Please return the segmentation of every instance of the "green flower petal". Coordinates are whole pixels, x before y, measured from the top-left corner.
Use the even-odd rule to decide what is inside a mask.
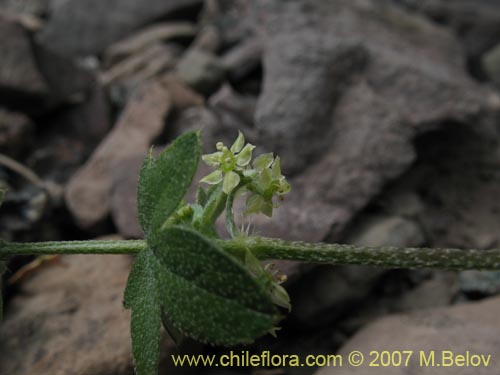
[[[234,153],[238,153],[242,150],[245,143],[245,139],[244,136],[241,131],[238,131],[238,133],[239,133],[237,138],[233,145],[231,147],[231,152]]]
[[[256,213],[254,214],[262,213],[269,217],[273,216],[272,215],[273,207],[272,201],[269,201],[260,195],[256,194],[247,197],[246,205],[245,214],[250,215],[248,214]]]
[[[202,179],[200,181],[208,184],[213,185],[220,183],[223,179],[223,175],[222,171],[218,170],[215,171],[206,176]]]
[[[262,206],[261,212],[265,215],[269,217],[272,217],[273,209],[273,205],[271,201],[267,201],[265,200],[263,205]]]
[[[272,180],[272,176],[270,168],[266,168],[259,174],[257,182],[258,187],[262,192],[266,191],[270,186],[271,188]]]
[[[243,174],[245,177],[249,177],[253,179],[258,176],[258,171],[254,169],[247,169],[243,171]]]
[[[234,188],[239,184],[240,180],[240,176],[236,173],[232,171],[230,172],[225,174],[223,182],[223,192],[229,195]]]
[[[271,293],[271,298],[273,302],[274,303],[279,306],[285,308],[290,312],[291,310],[291,305],[290,298],[288,294],[284,288],[276,282],[272,282]]]
[[[246,203],[246,205],[245,214],[260,213],[263,205],[265,204],[264,199],[262,196],[255,194],[248,196]]]
[[[222,152],[215,152],[215,153],[204,155],[202,155],[202,159],[208,166],[217,167],[219,166],[221,162]]]
[[[280,194],[286,194],[290,192],[291,188],[289,183],[284,179],[282,180],[281,180],[279,185],[278,192]]]
[[[255,146],[251,144],[247,144],[241,151],[238,155],[237,158],[237,165],[241,167],[247,166],[250,162],[252,157],[252,152],[255,147]]]
[[[266,168],[269,168],[273,162],[273,153],[264,153],[266,154],[262,154],[255,158],[256,159],[252,162],[253,166],[256,170],[260,171]]]
[[[285,177],[281,175],[280,159],[279,156],[277,156],[272,166],[272,178],[275,180],[279,180]]]

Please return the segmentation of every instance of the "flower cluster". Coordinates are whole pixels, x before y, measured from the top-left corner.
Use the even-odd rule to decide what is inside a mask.
[[[202,160],[208,165],[217,168],[216,170],[205,177],[200,181],[209,184],[217,184],[223,181],[223,191],[228,195],[238,186],[241,180],[241,173],[246,169],[250,162],[252,157],[252,152],[255,146],[248,143],[245,146],[245,138],[240,131],[238,137],[230,149],[221,142],[216,143],[217,152],[202,156]]]
[[[290,186],[281,172],[280,159],[271,153],[262,154],[252,161],[252,154],[255,146],[249,143],[245,144],[245,137],[240,131],[238,137],[230,149],[221,142],[217,143],[216,147],[218,151],[214,153],[202,156],[202,160],[208,165],[217,169],[205,177],[200,181],[212,185],[222,183],[222,191],[229,196],[236,188],[238,193],[243,192],[248,192],[245,214],[262,213],[271,217],[273,209],[277,205],[273,201],[274,196],[281,198],[290,191]]]

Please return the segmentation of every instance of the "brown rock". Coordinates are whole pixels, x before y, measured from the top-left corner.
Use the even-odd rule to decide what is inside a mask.
[[[143,238],[143,233],[138,221],[137,198],[137,194],[138,174],[145,156],[142,153],[129,158],[121,160],[115,164],[115,168],[113,174],[113,184],[111,194],[111,213],[113,221],[121,235],[126,238]]]
[[[93,226],[105,218],[110,213],[110,197],[113,181],[113,172],[117,163],[134,155],[141,154],[146,155],[151,143],[162,131],[165,118],[171,107],[171,98],[165,87],[157,82],[151,82],[141,87],[130,100],[113,129],[98,147],[87,162],[71,179],[66,190],[65,197],[69,208],[80,226],[85,227]],[[129,173],[137,175],[137,170]]]
[[[316,268],[299,283],[296,287],[294,314],[303,324],[318,326],[339,318],[348,311],[352,311],[353,307],[368,299],[383,275],[387,273],[386,269],[373,267],[342,266],[332,267],[321,266]],[[421,246],[425,240],[421,230],[415,222],[397,217],[364,217],[358,221],[356,227],[348,235],[344,242],[360,246],[389,246],[412,247]]]
[[[449,120],[467,123],[470,118],[492,111],[490,101],[494,94],[468,79],[460,46],[451,34],[420,17],[406,13],[387,3],[381,6],[377,1],[347,1],[325,2],[313,0],[304,5],[292,2],[260,2],[256,14],[263,23],[267,44],[264,59],[264,89],[257,104],[256,126],[267,149],[281,155],[284,174],[300,171],[317,161],[292,182],[292,192],[267,231],[296,239],[302,234],[317,241],[332,228],[335,241],[355,213],[363,207],[390,181],[403,173],[416,158],[412,142],[415,136],[431,130]],[[475,127],[480,120],[473,122]]]
[[[49,90],[48,84],[38,69],[37,64],[32,53],[32,47],[29,39],[29,35],[22,26],[4,17],[0,17],[0,44],[2,52],[2,58],[0,61],[0,90],[8,92],[20,93],[40,97],[48,94]]]
[[[55,117],[50,118],[50,122],[58,127],[57,133],[61,134],[68,133],[87,145],[95,146],[97,142],[101,141],[106,135],[112,126],[111,121],[111,108],[104,87],[96,81],[84,101],[66,107],[58,112]],[[58,137],[54,133],[53,137]]]
[[[82,98],[82,93],[89,89],[93,81],[93,73],[78,66],[72,61],[54,54],[49,50],[32,42],[29,32],[22,25],[20,20],[15,20],[0,13],[0,47],[2,51],[2,58],[0,62],[0,92],[4,94],[2,98],[7,105],[14,108],[20,108],[24,111],[38,112],[64,101],[69,101]]]
[[[186,131],[195,130],[201,130],[202,145],[204,153],[210,153],[214,150],[216,142],[220,141],[230,145],[234,140],[234,136],[221,126],[219,119],[213,111],[206,107],[202,106],[196,106],[182,111],[175,121],[174,126],[174,133],[176,137]]]
[[[7,9],[0,5],[0,18],[11,21],[17,23],[27,30],[27,31],[34,32],[38,31],[42,28],[44,23],[43,20],[36,15],[32,13],[26,12],[21,13],[17,12],[13,9]],[[15,8],[16,1],[14,0],[11,4],[7,5],[7,8]]]
[[[161,43],[157,43],[148,46],[134,54],[127,57],[111,67],[111,68],[102,73],[100,79],[103,84],[107,85],[116,81],[123,80],[131,81],[136,85],[158,73],[174,66],[180,51],[178,47],[169,45],[164,45]]]
[[[358,367],[354,367],[347,365],[340,367],[325,367],[316,372],[317,375],[342,375],[368,373],[375,375],[389,374],[396,375],[422,375],[426,374],[461,375],[492,375],[497,374],[500,363],[500,357],[498,339],[500,332],[500,298],[496,297],[479,302],[459,305],[451,307],[423,310],[406,315],[394,315],[383,318],[369,325],[358,333],[345,344],[339,352],[346,360],[349,353],[354,350],[362,352],[365,358],[364,363]],[[419,360],[421,350],[428,356],[431,350],[435,351],[435,363],[442,365],[441,356],[442,351],[450,351],[455,355],[477,354],[486,356],[491,355],[488,366],[472,367],[454,365],[445,367],[422,366]],[[385,350],[389,352],[407,350],[414,351],[407,366],[369,367],[370,361],[374,357],[369,355],[372,350],[381,351]]]
[[[215,54],[217,53],[220,47],[221,43],[221,37],[219,33],[218,28],[211,24],[207,24],[206,26],[202,27],[192,44],[191,48]]]
[[[237,80],[242,78],[255,69],[260,65],[263,53],[263,43],[261,39],[256,37],[250,38],[243,41],[228,51],[222,56],[221,60],[231,79]]]
[[[46,14],[48,10],[49,6],[50,0],[0,0],[0,6],[2,10],[19,14],[34,16],[42,16]]]
[[[171,23],[166,23],[156,24],[143,29],[131,36],[112,45],[107,49],[105,58],[109,63],[137,53],[146,48],[156,44],[181,38],[191,38],[195,36],[196,30],[193,24],[185,22],[173,22]]]
[[[368,215],[363,215],[357,220],[355,228],[346,236],[345,242],[361,246],[384,246],[407,247],[418,247],[424,245],[425,241],[425,237],[419,225],[414,221],[396,216]]]
[[[175,73],[188,85],[204,95],[208,95],[215,91],[218,88],[225,76],[225,71],[223,66],[217,57],[211,53],[199,50],[193,48],[185,53],[176,66]]]
[[[219,117],[224,127],[243,130],[246,129],[251,129],[253,126],[253,120],[257,101],[255,97],[247,95],[238,94],[229,84],[224,84],[219,90],[210,97],[209,104],[211,108]],[[248,130],[244,133],[248,135]]]
[[[498,36],[500,32],[500,7],[498,2],[494,0],[456,0],[452,1],[442,0],[395,0],[395,1],[425,14],[435,21],[445,24],[453,29],[464,45],[467,55],[474,59],[479,57],[498,42]]]
[[[122,307],[123,292],[132,261],[130,257],[122,255],[72,255],[61,257],[49,267],[35,273],[33,277],[22,284],[20,294],[11,301],[0,329],[0,373],[22,375],[34,374],[41,375],[66,374],[133,374],[129,321],[129,312]]]
[[[166,74],[161,80],[162,84],[166,86],[171,96],[173,105],[177,110],[182,111],[190,107],[195,107],[204,105],[204,98],[188,86],[176,76],[172,74]]]
[[[33,125],[30,119],[24,115],[20,113],[11,112],[0,108],[0,152],[12,155],[18,155],[31,143],[34,129]]]
[[[55,8],[46,26],[39,35],[40,42],[63,55],[82,56],[101,53],[106,47],[128,35],[139,27],[183,9],[195,7],[201,4],[201,0],[156,0],[148,1],[146,6],[142,0],[110,0],[106,1],[96,0],[69,0],[63,2]]]

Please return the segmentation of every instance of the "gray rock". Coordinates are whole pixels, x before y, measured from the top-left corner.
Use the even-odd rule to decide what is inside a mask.
[[[106,47],[131,33],[136,29],[143,25],[183,9],[201,5],[201,0],[150,0],[146,1],[134,0],[111,0],[107,1],[95,0],[69,0],[63,2],[53,10],[53,13],[46,26],[39,35],[39,40],[44,45],[63,55],[76,56],[81,56],[97,54],[103,51]]]
[[[111,119],[111,108],[106,93],[105,88],[96,81],[83,101],[77,103],[66,107],[57,113],[55,117],[51,118],[51,123],[56,127],[60,127],[59,134],[70,133],[72,137],[84,143],[81,148],[89,147],[93,147],[104,138],[112,126]],[[91,151],[87,149],[86,152]]]
[[[410,191],[391,189],[386,190],[380,200],[385,210],[390,213],[406,218],[417,219],[421,216],[425,208],[424,203],[417,193]]]
[[[414,247],[422,246],[425,242],[425,238],[420,227],[415,222],[399,217],[383,217],[375,216],[371,217],[367,216],[360,219],[352,232],[347,235],[346,242],[362,246],[381,246],[386,245],[400,247],[405,247],[409,246]]]
[[[351,311],[360,304],[370,295],[382,276],[387,272],[383,269],[371,267],[351,267],[347,266],[341,267],[321,266],[315,268],[307,273],[303,272],[296,285],[291,288],[291,295],[293,306],[292,315],[302,326],[311,327],[327,326],[341,318],[346,312]]]
[[[0,89],[5,92],[20,93],[37,97],[42,97],[48,95],[49,91],[48,83],[39,71],[33,54],[28,32],[20,25],[16,23],[0,17],[0,44],[2,52],[2,58],[0,61]]]
[[[500,293],[500,271],[481,271],[471,270],[469,271],[464,271],[459,274],[460,287],[461,291],[468,295],[476,296],[488,296]]]
[[[12,112],[0,108],[0,153],[10,154],[8,155],[18,156],[21,152],[26,151],[27,146],[30,146],[33,139],[34,125],[28,117],[20,113]]]
[[[434,271],[429,279],[425,280],[421,284],[405,293],[400,298],[393,302],[392,310],[396,310],[399,312],[407,312],[421,309],[448,306],[453,302],[454,298],[458,295],[460,288],[457,273],[449,271]]]
[[[112,63],[134,54],[151,46],[160,43],[164,43],[168,41],[193,38],[196,33],[196,29],[193,24],[185,22],[166,22],[152,25],[146,28],[142,29],[136,33],[112,45],[106,50],[105,59],[108,65]]]
[[[426,134],[416,141],[418,160],[405,175],[392,185],[396,189],[418,192],[422,206],[418,219],[433,247],[448,247],[482,249],[498,248],[500,241],[500,234],[498,230],[500,225],[499,204],[496,198],[500,193],[500,177],[495,166],[500,160],[499,148],[500,132],[496,115],[492,114],[491,120],[479,122],[474,126],[452,123],[436,132]]]
[[[281,155],[284,174],[306,170],[293,181],[291,194],[268,231],[276,235],[295,239],[304,234],[308,240],[319,240],[332,227],[333,238],[338,239],[345,226],[359,209],[363,207],[391,180],[401,175],[416,158],[412,142],[415,136],[434,129],[446,121],[466,122],[474,116],[493,111],[491,101],[498,101],[498,96],[479,86],[468,77],[459,44],[450,33],[420,17],[409,14],[392,5],[371,1],[346,1],[326,2],[311,0],[307,2],[260,2],[256,9],[257,16],[263,23],[267,44],[264,57],[264,85],[257,107],[256,126],[267,148]],[[322,217],[317,223],[312,221],[315,216]]]
[[[496,84],[500,86],[500,44],[498,44],[484,55],[482,59],[482,65],[485,72],[488,77]]]
[[[13,12],[21,14],[29,14],[37,16],[44,16],[48,12],[50,0],[0,0],[0,8],[5,11]]]
[[[75,101],[83,98],[84,94],[92,86],[94,79],[93,72],[78,66],[74,62],[53,53],[42,46],[32,42],[30,34],[21,24],[0,15],[0,47],[2,51],[2,58],[0,62],[0,92],[4,93],[2,100],[8,105],[15,108],[22,107],[23,111],[39,112],[64,101]]]
[[[117,83],[122,86],[136,87],[141,83],[160,73],[173,67],[177,60],[181,50],[175,45],[168,45],[158,42],[158,43],[146,46],[142,49],[118,62],[101,74],[100,81],[106,85]]]
[[[498,36],[500,32],[500,4],[495,0],[394,0],[414,10],[420,11],[436,21],[448,25],[453,28],[456,34],[464,44],[467,55],[473,59],[477,58],[498,43]]]
[[[11,300],[0,328],[0,374],[35,374],[42,375],[65,374],[133,374],[133,366],[131,354],[130,323],[130,313],[122,308],[123,292],[132,262],[130,257],[123,255],[71,255],[58,258],[37,271],[31,278],[23,282],[20,287],[21,292]],[[172,341],[165,341],[165,348],[173,348]]]
[[[352,307],[359,304],[370,295],[380,278],[387,270],[371,267],[317,267],[310,275],[303,278],[297,288],[294,305],[294,314],[303,324],[316,325],[333,320],[341,316]],[[355,230],[348,235],[344,242],[362,246],[396,246],[403,247],[410,246],[414,247],[422,245],[425,240],[420,228],[412,221],[396,217],[365,217],[358,222]]]
[[[369,325],[354,336],[338,351],[346,360],[349,353],[355,350],[361,352],[364,356],[365,360],[361,366],[357,367],[346,365],[339,367],[324,367],[315,372],[316,375],[347,375],[365,373],[376,375],[423,375],[439,373],[445,375],[467,375],[471,374],[486,375],[498,374],[499,356],[498,336],[500,332],[500,298],[492,298],[476,303],[464,304],[446,308],[428,309],[414,312],[407,315],[396,315],[385,317]],[[432,350],[436,351],[435,356],[436,364],[441,362],[441,351],[452,351],[454,355],[477,354],[486,356],[492,355],[488,366],[472,367],[454,365],[450,366],[441,366],[437,372],[436,367],[424,366],[419,362],[420,351],[424,351],[427,355]],[[407,366],[370,367],[369,364],[374,357],[369,355],[371,350],[382,351],[398,351],[409,350],[413,352]]]
[[[119,233],[126,238],[143,238],[143,232],[138,221],[137,198],[137,194],[138,174],[145,158],[145,154],[137,154],[117,162],[114,168],[112,186],[110,194],[110,203],[111,215]]]
[[[152,81],[142,86],[129,101],[113,129],[99,145],[90,158],[72,177],[67,186],[65,194],[65,198],[69,209],[81,227],[88,228],[97,224],[107,217],[110,212],[110,196],[113,184],[113,172],[117,163],[139,154],[146,155],[151,143],[162,131],[165,119],[172,106],[170,94],[165,86],[160,81]],[[140,170],[132,171],[129,173],[137,175]]]
[[[221,37],[218,28],[212,24],[208,24],[202,27],[195,39],[192,43],[191,47],[198,50],[204,51],[209,53],[216,54],[219,49],[221,45]]]
[[[235,141],[231,133],[229,135],[227,129],[220,126],[221,124],[217,115],[213,111],[206,107],[202,106],[192,107],[181,112],[174,124],[174,133],[176,137],[187,131],[197,130],[201,130],[203,153],[209,153],[214,152],[216,142],[221,141],[228,145]]]
[[[223,65],[215,55],[201,50],[191,49],[183,56],[177,65],[176,70],[176,74],[187,84],[201,93],[207,95],[215,91],[221,83],[225,75],[225,71]]]
[[[253,121],[257,99],[252,96],[238,94],[229,84],[224,84],[219,90],[210,97],[208,103],[211,109],[218,115],[223,127],[225,127],[236,130],[232,133],[237,133],[236,129],[244,131],[246,136],[252,135],[250,130],[253,126]]]
[[[222,56],[222,62],[231,79],[236,80],[242,79],[244,77],[249,73],[256,69],[261,63],[263,51],[263,43],[258,37],[253,37],[245,40],[233,47]]]

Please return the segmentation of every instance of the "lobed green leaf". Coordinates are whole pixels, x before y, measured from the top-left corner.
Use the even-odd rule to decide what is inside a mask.
[[[160,264],[157,276],[161,303],[172,324],[185,334],[198,340],[214,344],[229,345],[252,342],[272,329],[278,317],[276,309],[265,290],[240,263],[199,233],[185,227],[174,226],[165,228],[150,244]]]
[[[139,221],[146,237],[152,236],[160,229],[167,219],[178,206],[190,185],[196,171],[201,154],[201,146],[199,132],[188,132],[179,137],[155,159],[150,154],[145,160],[140,172],[137,197],[138,205]]]
[[[124,304],[125,307],[132,310],[131,319],[131,327],[132,349],[137,375],[153,375],[157,374],[159,361],[160,343],[161,312],[160,308],[158,286],[156,275],[157,271],[157,260],[151,249],[147,248],[138,255],[130,273],[125,291]]]

